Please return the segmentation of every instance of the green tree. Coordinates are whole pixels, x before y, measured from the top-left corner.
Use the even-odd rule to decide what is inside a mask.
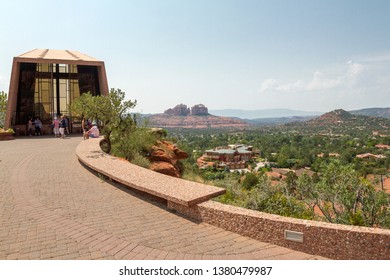
[[[297,190],[297,183],[298,177],[294,172],[290,171],[287,173],[286,180],[286,193],[289,195],[295,195]]]
[[[353,224],[373,227],[378,226],[386,228],[390,228],[390,213],[389,196],[383,191],[378,191],[372,186],[370,182],[366,180],[362,180],[362,183],[355,201],[354,209],[351,221],[351,224]],[[360,218],[359,223],[356,222],[356,217]]]
[[[124,101],[125,97],[125,92],[123,92],[119,89],[111,89],[108,96],[103,95],[99,96],[93,96],[89,93],[85,93],[72,103],[70,109],[72,113],[81,117],[94,119],[99,121],[101,125],[102,133],[104,135],[107,145],[108,153],[111,149],[112,143],[112,135],[115,130],[119,136],[121,131],[122,132],[134,126],[134,122],[130,115],[130,110],[136,106],[136,101]]]
[[[318,179],[318,176],[316,172],[314,177],[314,174],[311,178],[307,173],[303,173],[296,181],[296,188],[295,197],[301,201],[302,201],[307,205],[309,209],[312,209],[314,215],[314,207],[316,204],[316,198],[315,185]]]
[[[277,158],[277,164],[279,167],[286,168],[290,167],[289,161],[289,146],[286,145],[282,147],[278,153]]]
[[[356,197],[357,188],[359,187],[359,176],[353,169],[351,165],[341,165],[339,161],[333,160],[328,164],[322,166],[320,181],[316,185],[316,192],[315,196],[317,200],[317,204],[328,221],[334,223],[339,223],[348,224],[349,218],[349,213],[352,213]]]
[[[5,123],[5,119],[7,106],[7,94],[3,91],[1,91],[0,94],[0,127],[4,127]]]
[[[321,176],[319,182],[315,185],[313,193],[309,194],[316,200],[316,203],[329,222],[336,223],[349,224],[367,226],[373,226],[390,227],[390,212],[388,195],[382,191],[375,190],[368,181],[364,179],[353,169],[353,165],[343,165],[337,160],[332,160],[328,165],[324,165],[321,170]]]

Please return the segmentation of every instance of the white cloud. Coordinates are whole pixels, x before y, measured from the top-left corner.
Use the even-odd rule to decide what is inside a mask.
[[[305,90],[311,91],[320,90],[331,89],[336,87],[340,85],[341,83],[341,77],[337,77],[333,79],[326,78],[326,77],[322,72],[318,71],[314,72],[312,80],[305,86]]]
[[[349,86],[352,86],[359,80],[360,76],[364,70],[364,66],[362,64],[356,63],[350,61],[346,63],[349,65],[348,70],[344,77],[341,77],[344,83]]]
[[[264,107],[273,108],[285,107],[305,110],[310,109],[324,112],[338,108],[342,108],[348,110],[373,107],[383,107],[390,103],[390,56],[372,56],[371,59],[356,59],[343,62],[345,63],[330,64],[323,68],[319,68],[314,70],[305,76],[296,76],[297,73],[291,73],[298,78],[294,80],[288,80],[281,77],[273,79],[268,79],[261,83],[261,88],[259,91],[263,95],[272,96],[272,98],[265,98],[261,99]]]
[[[259,91],[261,92],[265,92],[269,90],[273,90],[276,85],[277,85],[277,81],[274,79],[268,79],[262,82],[262,83]]]
[[[306,86],[304,82],[301,80],[300,80],[290,83],[278,85],[276,88],[276,90],[284,92],[292,92],[299,91],[303,90]]]
[[[331,77],[331,73],[327,75],[322,72],[318,70],[313,73],[311,80],[307,81],[299,80],[291,82],[286,83],[282,83],[273,79],[268,79],[262,82],[259,92],[275,91],[291,93],[296,92],[309,91],[317,91],[333,89],[340,88],[348,88],[353,86],[357,83],[365,68],[362,64],[351,62],[353,61],[349,61],[342,66],[342,70],[341,74]]]

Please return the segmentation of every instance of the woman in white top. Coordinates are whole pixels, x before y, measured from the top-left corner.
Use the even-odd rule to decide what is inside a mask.
[[[96,124],[94,123],[92,127],[92,128],[89,129],[86,133],[86,139],[90,138],[88,137],[94,138],[98,138],[100,135],[99,129],[98,129]]]

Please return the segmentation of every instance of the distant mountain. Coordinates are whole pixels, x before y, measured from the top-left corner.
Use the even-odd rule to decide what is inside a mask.
[[[305,116],[318,116],[322,114],[321,112],[311,111],[305,111],[285,109],[275,109],[253,110],[229,109],[225,109],[221,110],[209,110],[209,113],[217,116],[234,117],[245,119],[249,119],[272,118],[278,118],[287,117],[300,116],[298,117]]]
[[[357,115],[362,115],[369,116],[386,118],[390,118],[390,108],[367,108],[365,109],[349,111],[351,113]]]
[[[338,109],[324,114],[319,117],[314,119],[310,121],[309,122],[317,124],[325,123],[326,124],[330,124],[334,125],[339,123],[350,122],[351,120],[355,120],[358,118],[357,117],[350,113],[342,109]]]
[[[166,128],[188,128],[193,129],[216,128],[235,128],[240,129],[245,128],[250,126],[249,124],[241,120],[233,118],[223,117],[210,115],[196,116],[188,115],[190,116],[178,116],[167,114],[152,114],[148,118],[149,125],[157,127]]]
[[[316,118],[303,122],[293,122],[281,126],[281,130],[296,131],[304,133],[347,134],[355,134],[361,132],[370,134],[374,131],[377,131],[382,134],[390,134],[390,120],[385,118],[375,117],[360,115],[355,115],[341,109],[339,109],[324,114]]]
[[[315,117],[313,116],[294,116],[293,117],[289,117],[269,118],[265,118],[247,119],[243,119],[243,121],[247,122],[247,123],[259,126],[265,126],[263,125],[269,126],[276,125],[285,124],[293,122],[300,122],[307,121]]]

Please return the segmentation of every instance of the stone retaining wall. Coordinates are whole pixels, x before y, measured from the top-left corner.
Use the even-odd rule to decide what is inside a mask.
[[[168,207],[197,220],[202,221],[257,240],[274,244],[310,254],[318,255],[333,259],[381,259],[390,260],[390,230],[333,224],[328,223],[290,218],[265,213],[223,204],[212,201],[207,201],[192,207],[184,207],[168,201]],[[299,240],[295,241],[286,240],[286,238]]]

